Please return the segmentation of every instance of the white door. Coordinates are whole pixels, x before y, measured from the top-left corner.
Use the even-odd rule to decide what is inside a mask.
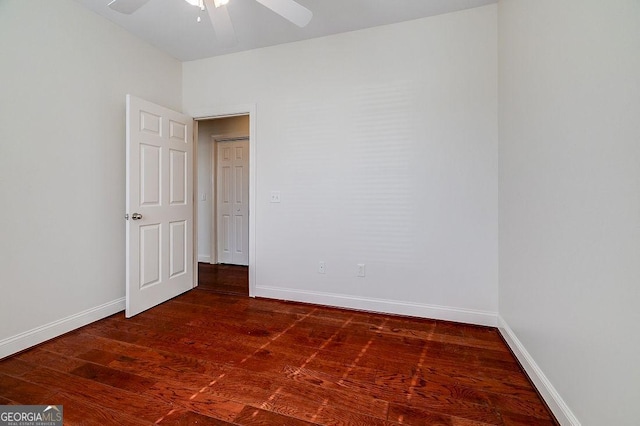
[[[193,264],[193,124],[192,118],[127,94],[126,168],[127,172],[126,205],[128,219],[126,223],[126,316],[130,317],[191,289],[194,285]]]
[[[239,140],[238,141],[222,142],[217,142],[217,222],[218,262],[223,263],[241,265],[248,265],[249,222],[248,217],[249,211],[248,207],[249,193],[249,140]]]

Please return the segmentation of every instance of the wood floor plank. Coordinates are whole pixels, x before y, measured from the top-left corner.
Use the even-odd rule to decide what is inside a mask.
[[[72,356],[72,357],[90,348],[93,348],[96,342],[92,335],[87,335],[84,331],[86,327],[81,330],[71,333],[69,333],[59,338],[53,339],[40,345],[35,348],[37,350],[42,350],[63,355]],[[17,356],[20,358],[24,358],[22,355],[30,356],[33,351],[29,351]],[[108,321],[110,318],[107,318],[101,321]],[[93,324],[88,326],[89,327],[95,326]],[[95,324],[99,324],[102,322],[97,322]]]
[[[429,392],[429,383],[442,383],[459,384],[465,387],[489,392],[516,395],[520,397],[529,397],[536,393],[531,387],[526,385],[524,378],[516,379],[512,376],[502,377],[498,374],[494,377],[487,375],[482,375],[478,376],[465,370],[436,368],[429,367],[424,369],[418,377],[417,391]]]
[[[86,330],[92,342],[93,349],[89,349],[85,346],[80,347],[73,354],[78,358],[130,372],[144,372],[146,377],[170,378],[188,380],[192,378],[197,381],[212,375],[218,374],[225,370],[224,364],[212,362],[191,356],[189,353],[165,351],[105,338],[95,334],[91,334],[91,330]]]
[[[120,410],[108,409],[100,405],[90,403],[82,398],[76,397],[64,392],[59,392],[51,397],[51,401],[39,401],[37,404],[47,405],[53,402],[56,405],[63,405],[64,425],[71,425],[94,426],[115,425],[140,426],[152,426],[153,422],[125,414]]]
[[[61,372],[67,373],[87,363],[86,361],[67,355],[58,353],[45,349],[44,346],[35,348],[32,350],[19,355],[18,354],[19,359],[26,361],[31,365],[30,371],[36,366],[45,367]],[[54,349],[50,346],[47,346],[48,349]]]
[[[302,381],[280,378],[274,386],[280,389],[285,389],[292,399],[299,401],[303,399],[311,404],[316,404],[316,408],[319,408],[319,403],[330,406],[345,412],[356,412],[380,419],[386,419],[389,404],[387,401],[375,398],[365,393],[355,394],[336,387],[332,388],[322,387],[312,383]],[[285,395],[281,390],[280,394]],[[281,401],[280,396],[277,400]]]
[[[222,397],[206,392],[185,393],[181,391],[173,391],[173,398],[175,402],[175,406],[209,417],[228,422],[232,422],[241,411],[245,408],[245,404],[241,403],[237,401]]]
[[[121,312],[0,362],[0,404],[64,404],[66,424],[180,425],[184,424],[239,425],[433,425],[464,426],[557,424],[495,328],[345,310],[193,290],[128,320]]]
[[[9,399],[4,397],[0,397],[0,405],[19,405],[19,404]]]
[[[70,372],[71,374],[117,388],[137,393],[141,393],[146,389],[155,385],[156,381],[134,374],[92,363],[86,363]]]
[[[18,377],[32,369],[32,365],[16,357],[13,357],[0,361],[0,371],[11,375],[15,377],[18,376]]]
[[[276,425],[297,426],[307,426],[316,424],[293,418],[290,416],[282,415],[272,411],[267,411],[259,408],[251,407],[245,407],[242,412],[239,413],[235,420],[235,423],[250,426],[272,426]]]
[[[360,384],[365,383],[374,383],[379,370],[375,367],[371,368],[367,366],[358,365],[354,366],[351,358],[347,361],[332,360],[325,356],[319,356],[310,361],[306,367],[310,369],[336,378],[339,380],[343,378],[351,380]]]
[[[456,417],[467,420],[493,425],[502,425],[502,420],[497,412],[490,407],[465,402],[451,398],[447,398],[432,396],[431,398],[411,401],[411,405],[398,404],[392,403],[389,408],[389,419],[392,420],[408,417],[417,421],[421,418],[429,418],[430,416],[439,415],[447,417]],[[450,422],[454,422],[451,418]]]
[[[133,322],[108,322],[100,330],[94,329],[90,332],[101,337],[141,346],[146,346],[161,351],[190,353],[193,357],[215,362],[223,359],[229,363],[236,363],[242,360],[248,350],[255,350],[255,346],[247,343],[235,345],[219,338],[213,338],[209,336],[205,338],[195,335],[184,335],[174,330],[165,330],[141,326]]]
[[[209,383],[202,393],[212,394],[222,398],[231,399],[247,405],[259,406],[267,400],[272,393],[276,384],[274,379],[275,375],[264,375],[251,370],[246,370],[242,368],[234,368],[227,373],[216,378]]]
[[[520,395],[520,396],[501,394],[488,393],[487,397],[491,404],[495,407],[498,412],[505,413],[509,413],[517,416],[521,415],[530,418],[535,418],[548,421],[551,420],[549,413],[545,406],[540,404],[540,400],[537,394],[532,394],[527,397]]]
[[[130,416],[153,422],[171,409],[170,405],[159,401],[84,378],[46,368],[38,367],[23,376],[25,380],[43,385],[50,389],[58,389],[71,396],[108,409],[122,412]]]
[[[554,420],[548,419],[542,419],[525,415],[506,412],[503,412],[502,416],[505,426],[551,426],[555,424]]]
[[[158,424],[164,426],[189,426],[193,425],[212,426],[220,426],[233,425],[233,423],[228,422],[210,417],[190,411],[182,409],[175,409],[169,414],[157,423]]]
[[[100,349],[93,349],[76,355],[79,359],[90,361],[116,371],[115,375],[122,374],[134,374],[142,378],[149,379],[143,381],[144,383],[153,382],[157,380],[180,383],[182,382],[207,383],[212,375],[216,375],[229,369],[221,364],[213,363],[186,355],[150,350],[134,345],[122,345],[122,342],[113,342],[111,349],[115,352],[110,352]],[[97,336],[95,340],[100,340],[96,347],[102,347],[107,340]]]
[[[188,326],[206,330],[212,334],[220,334],[241,336],[244,338],[268,338],[272,335],[282,331],[293,321],[297,318],[293,315],[283,316],[277,319],[272,316],[254,317],[249,319],[244,315],[231,315],[211,317],[205,307],[205,311],[201,313],[195,312],[188,312],[181,309],[181,306],[173,305],[173,309],[166,308],[161,310],[148,312],[145,317],[160,321],[170,320],[181,322]],[[264,328],[265,324],[269,325],[268,329]]]
[[[400,424],[414,426],[430,425],[441,426],[453,426],[453,421],[452,416],[406,406],[400,405],[394,405],[390,407],[389,416],[389,420],[398,422]]]
[[[339,407],[328,405],[317,411],[315,421],[320,424],[327,425],[371,426],[387,426],[396,424],[379,418],[349,410],[345,410]]]
[[[26,405],[34,404],[34,401],[44,400],[52,396],[55,392],[53,388],[36,381],[37,382],[30,381],[22,376],[19,378],[6,375],[0,371],[0,396],[9,400],[14,401],[19,404]]]

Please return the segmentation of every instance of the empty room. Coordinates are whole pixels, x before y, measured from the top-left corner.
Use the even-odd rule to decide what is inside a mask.
[[[414,425],[636,425],[640,417],[640,338],[640,8],[638,0],[201,0],[0,0],[0,240],[0,425],[38,415],[57,424]]]

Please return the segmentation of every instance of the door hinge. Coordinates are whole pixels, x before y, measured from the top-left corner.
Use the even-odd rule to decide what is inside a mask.
[[[125,214],[125,219],[128,220],[129,220],[129,214]]]

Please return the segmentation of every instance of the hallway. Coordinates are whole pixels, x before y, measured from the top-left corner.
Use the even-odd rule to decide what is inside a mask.
[[[248,271],[248,266],[218,264],[198,263],[198,289],[224,294],[244,296],[249,296]]]

